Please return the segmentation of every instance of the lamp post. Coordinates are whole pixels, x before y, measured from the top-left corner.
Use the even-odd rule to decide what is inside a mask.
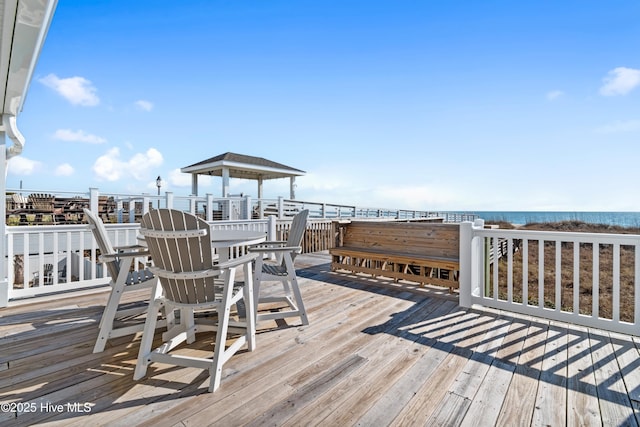
[[[158,196],[160,196],[160,191],[162,183],[161,177],[159,175],[156,180],[156,184],[158,191]],[[160,199],[158,198],[157,205],[158,210],[160,207]]]

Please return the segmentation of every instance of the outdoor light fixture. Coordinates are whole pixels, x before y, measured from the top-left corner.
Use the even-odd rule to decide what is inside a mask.
[[[162,180],[160,176],[158,176],[156,180],[156,184],[158,191],[158,196],[160,196],[160,191],[162,184]],[[160,207],[160,200],[158,198],[157,206],[159,210]]]

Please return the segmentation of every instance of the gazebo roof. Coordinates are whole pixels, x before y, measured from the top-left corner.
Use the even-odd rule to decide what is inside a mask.
[[[294,168],[263,158],[228,152],[191,165],[181,168],[181,172],[199,175],[222,176],[223,169],[228,169],[230,178],[254,179],[271,179],[292,177],[305,175],[305,171]]]

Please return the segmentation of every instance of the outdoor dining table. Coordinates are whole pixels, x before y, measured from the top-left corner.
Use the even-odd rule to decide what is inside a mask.
[[[226,262],[234,256],[234,248],[239,250],[241,254],[245,253],[247,247],[266,241],[267,236],[266,232],[247,230],[212,230],[211,235],[212,247],[216,249],[219,257],[219,262]],[[247,278],[252,278],[252,272],[247,270],[250,268],[246,265],[243,272],[244,290],[245,298],[237,302],[237,308],[239,316],[245,320],[238,323],[239,326],[249,327],[252,333],[250,349],[255,347],[256,315],[256,308],[258,296],[254,291],[254,281]],[[229,325],[234,326],[236,323],[232,321]]]
[[[241,248],[246,247],[264,242],[267,236],[265,232],[249,230],[212,230],[211,235],[212,246],[216,249],[220,257],[220,261],[228,261],[232,256],[232,252],[233,248]]]

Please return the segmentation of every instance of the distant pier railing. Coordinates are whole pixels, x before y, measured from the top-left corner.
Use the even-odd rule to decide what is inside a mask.
[[[97,213],[105,223],[135,223],[152,208],[173,208],[199,215],[208,221],[258,219],[274,216],[281,219],[290,218],[303,209],[308,209],[310,213],[309,217],[326,219],[369,218],[409,220],[413,219],[440,218],[445,222],[454,222],[473,221],[479,217],[475,214],[450,212],[364,207],[327,203],[286,199],[282,197],[275,199],[259,199],[248,196],[237,197],[215,198],[210,194],[203,196],[188,196],[176,195],[172,192],[166,192],[162,195],[101,193],[97,188],[90,188],[87,193],[69,192],[44,192],[40,190],[24,190],[8,189],[5,196],[7,225],[54,225],[83,223],[83,209],[87,208]]]

